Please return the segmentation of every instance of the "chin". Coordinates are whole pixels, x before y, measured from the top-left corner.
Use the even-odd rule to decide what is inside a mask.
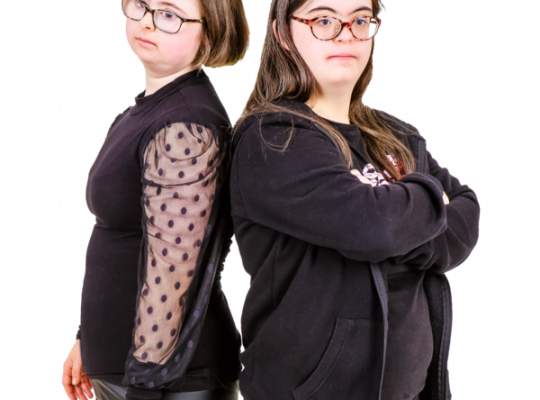
[[[354,74],[340,74],[342,75],[327,77],[329,78],[325,81],[326,85],[339,86],[348,86],[356,84],[356,83],[360,77],[360,75]]]

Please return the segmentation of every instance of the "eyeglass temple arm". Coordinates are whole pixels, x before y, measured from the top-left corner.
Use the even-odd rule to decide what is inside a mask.
[[[176,17],[180,18],[183,22],[200,23],[204,23],[205,21],[205,19],[204,18],[198,19],[186,19],[179,16]],[[151,9],[146,5],[144,3],[145,13],[150,12],[152,16],[152,20],[154,17],[154,12],[160,10],[153,10]],[[121,3],[123,9],[123,0],[121,0]]]

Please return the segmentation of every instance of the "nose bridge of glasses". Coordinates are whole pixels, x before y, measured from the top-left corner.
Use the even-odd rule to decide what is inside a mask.
[[[334,38],[342,37],[344,29],[344,28],[348,28],[348,29],[350,33],[353,38],[355,37],[353,32],[352,29],[352,25],[353,21],[344,22],[338,19],[337,18],[338,23],[335,28],[335,36]]]
[[[145,12],[143,16],[141,17],[140,22],[144,24],[145,23],[149,24],[148,23],[149,22],[145,22],[145,18],[150,18],[149,25],[150,23],[154,29],[156,29],[155,16],[155,10],[150,9],[148,6],[144,5],[145,9]]]

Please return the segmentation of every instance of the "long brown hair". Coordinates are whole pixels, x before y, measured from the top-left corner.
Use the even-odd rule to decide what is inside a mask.
[[[273,0],[271,7],[260,67],[255,87],[239,120],[236,125],[238,127],[242,121],[250,115],[277,112],[287,113],[305,118],[320,125],[330,132],[339,145],[345,161],[349,168],[353,167],[351,151],[344,137],[331,125],[315,114],[309,115],[276,105],[272,101],[281,98],[299,101],[304,103],[318,93],[316,80],[294,45],[290,31],[290,15],[310,0]],[[397,181],[402,176],[385,155],[390,154],[397,161],[401,161],[406,174],[415,171],[415,162],[412,153],[401,141],[396,138],[381,116],[363,104],[362,98],[372,78],[373,70],[373,49],[366,67],[353,90],[349,112],[350,121],[361,129],[371,163],[381,172],[385,170]],[[377,0],[371,0],[374,17],[379,14],[382,4]],[[288,51],[275,37],[272,24],[276,20],[276,29]],[[281,149],[286,148],[294,132],[291,128],[291,134]],[[403,127],[402,133],[410,133]]]

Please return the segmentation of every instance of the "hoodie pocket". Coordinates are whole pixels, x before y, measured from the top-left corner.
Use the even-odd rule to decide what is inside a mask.
[[[346,400],[351,399],[376,400],[378,395],[379,383],[382,367],[382,344],[379,338],[382,337],[382,321],[376,320],[337,318],[333,333],[327,348],[315,370],[303,384],[292,391],[295,400],[324,400],[333,399]]]

